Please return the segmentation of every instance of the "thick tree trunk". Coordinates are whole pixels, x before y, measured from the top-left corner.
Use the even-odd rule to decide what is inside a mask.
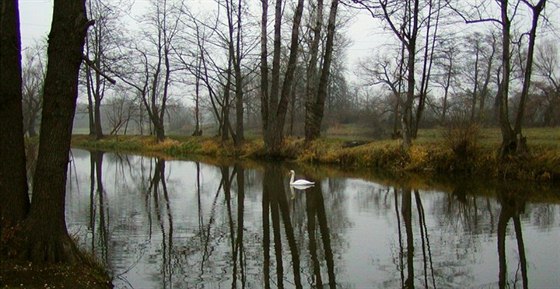
[[[158,142],[163,142],[165,139],[165,130],[163,122],[163,120],[156,120],[156,122],[154,122],[154,127],[156,138]]]
[[[43,109],[38,160],[34,178],[33,199],[29,217],[25,220],[24,234],[24,240],[20,257],[24,259],[36,262],[74,262],[80,259],[77,249],[67,232],[65,220],[65,199],[67,172],[69,160],[69,153],[73,119],[76,107],[79,68],[82,60],[82,53],[86,31],[89,24],[85,12],[85,1],[70,1],[54,0],[53,19],[49,38],[47,75],[45,80]]]
[[[6,229],[22,221],[28,212],[29,206],[23,126],[22,101],[21,46],[19,27],[18,0],[3,0],[0,4],[0,241]]]

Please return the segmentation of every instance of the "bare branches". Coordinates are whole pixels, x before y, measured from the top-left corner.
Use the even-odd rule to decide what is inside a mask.
[[[96,64],[85,55],[82,55],[82,58],[90,68],[91,68],[106,79],[113,84],[116,84],[116,80],[111,77],[102,71],[101,70]]]
[[[482,14],[483,16],[482,10],[486,10],[481,8],[482,3],[481,5],[478,5],[473,8],[475,10],[476,14],[477,15],[468,15],[456,7],[452,5],[447,6],[467,24],[471,24],[484,23],[491,22],[496,23],[501,25],[502,21],[496,18],[488,17],[483,17]]]

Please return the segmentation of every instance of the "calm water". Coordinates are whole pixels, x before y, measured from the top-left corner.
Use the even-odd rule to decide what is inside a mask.
[[[67,207],[67,223],[72,234],[78,237],[81,246],[95,253],[105,264],[114,277],[115,288],[431,288],[524,288],[560,288],[560,192],[531,194],[539,197],[519,198],[527,188],[513,185],[491,189],[481,186],[447,185],[448,189],[417,189],[409,185],[384,185],[352,176],[338,177],[333,173],[318,173],[317,169],[306,171],[296,168],[297,176],[316,181],[318,185],[305,191],[291,190],[288,184],[288,171],[295,168],[290,164],[269,164],[249,167],[212,165],[187,161],[167,161],[152,158],[73,150],[73,160],[68,180]]]

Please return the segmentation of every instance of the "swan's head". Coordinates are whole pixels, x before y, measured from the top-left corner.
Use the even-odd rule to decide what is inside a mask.
[[[295,171],[294,170],[290,170],[290,174],[293,175],[295,175]]]

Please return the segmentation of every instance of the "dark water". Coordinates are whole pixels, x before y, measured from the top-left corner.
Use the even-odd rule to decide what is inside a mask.
[[[67,205],[67,222],[71,233],[77,237],[81,246],[95,253],[109,269],[114,278],[114,288],[478,288],[560,288],[560,192],[530,191],[527,185],[485,186],[446,184],[431,188],[409,181],[384,185],[355,176],[343,176],[335,172],[322,172],[322,168],[304,171],[296,169],[297,176],[316,181],[318,185],[304,191],[289,189],[287,172],[295,167],[290,164],[253,165],[249,167],[212,165],[187,161],[167,161],[152,158],[73,150],[73,160],[68,182]]]

